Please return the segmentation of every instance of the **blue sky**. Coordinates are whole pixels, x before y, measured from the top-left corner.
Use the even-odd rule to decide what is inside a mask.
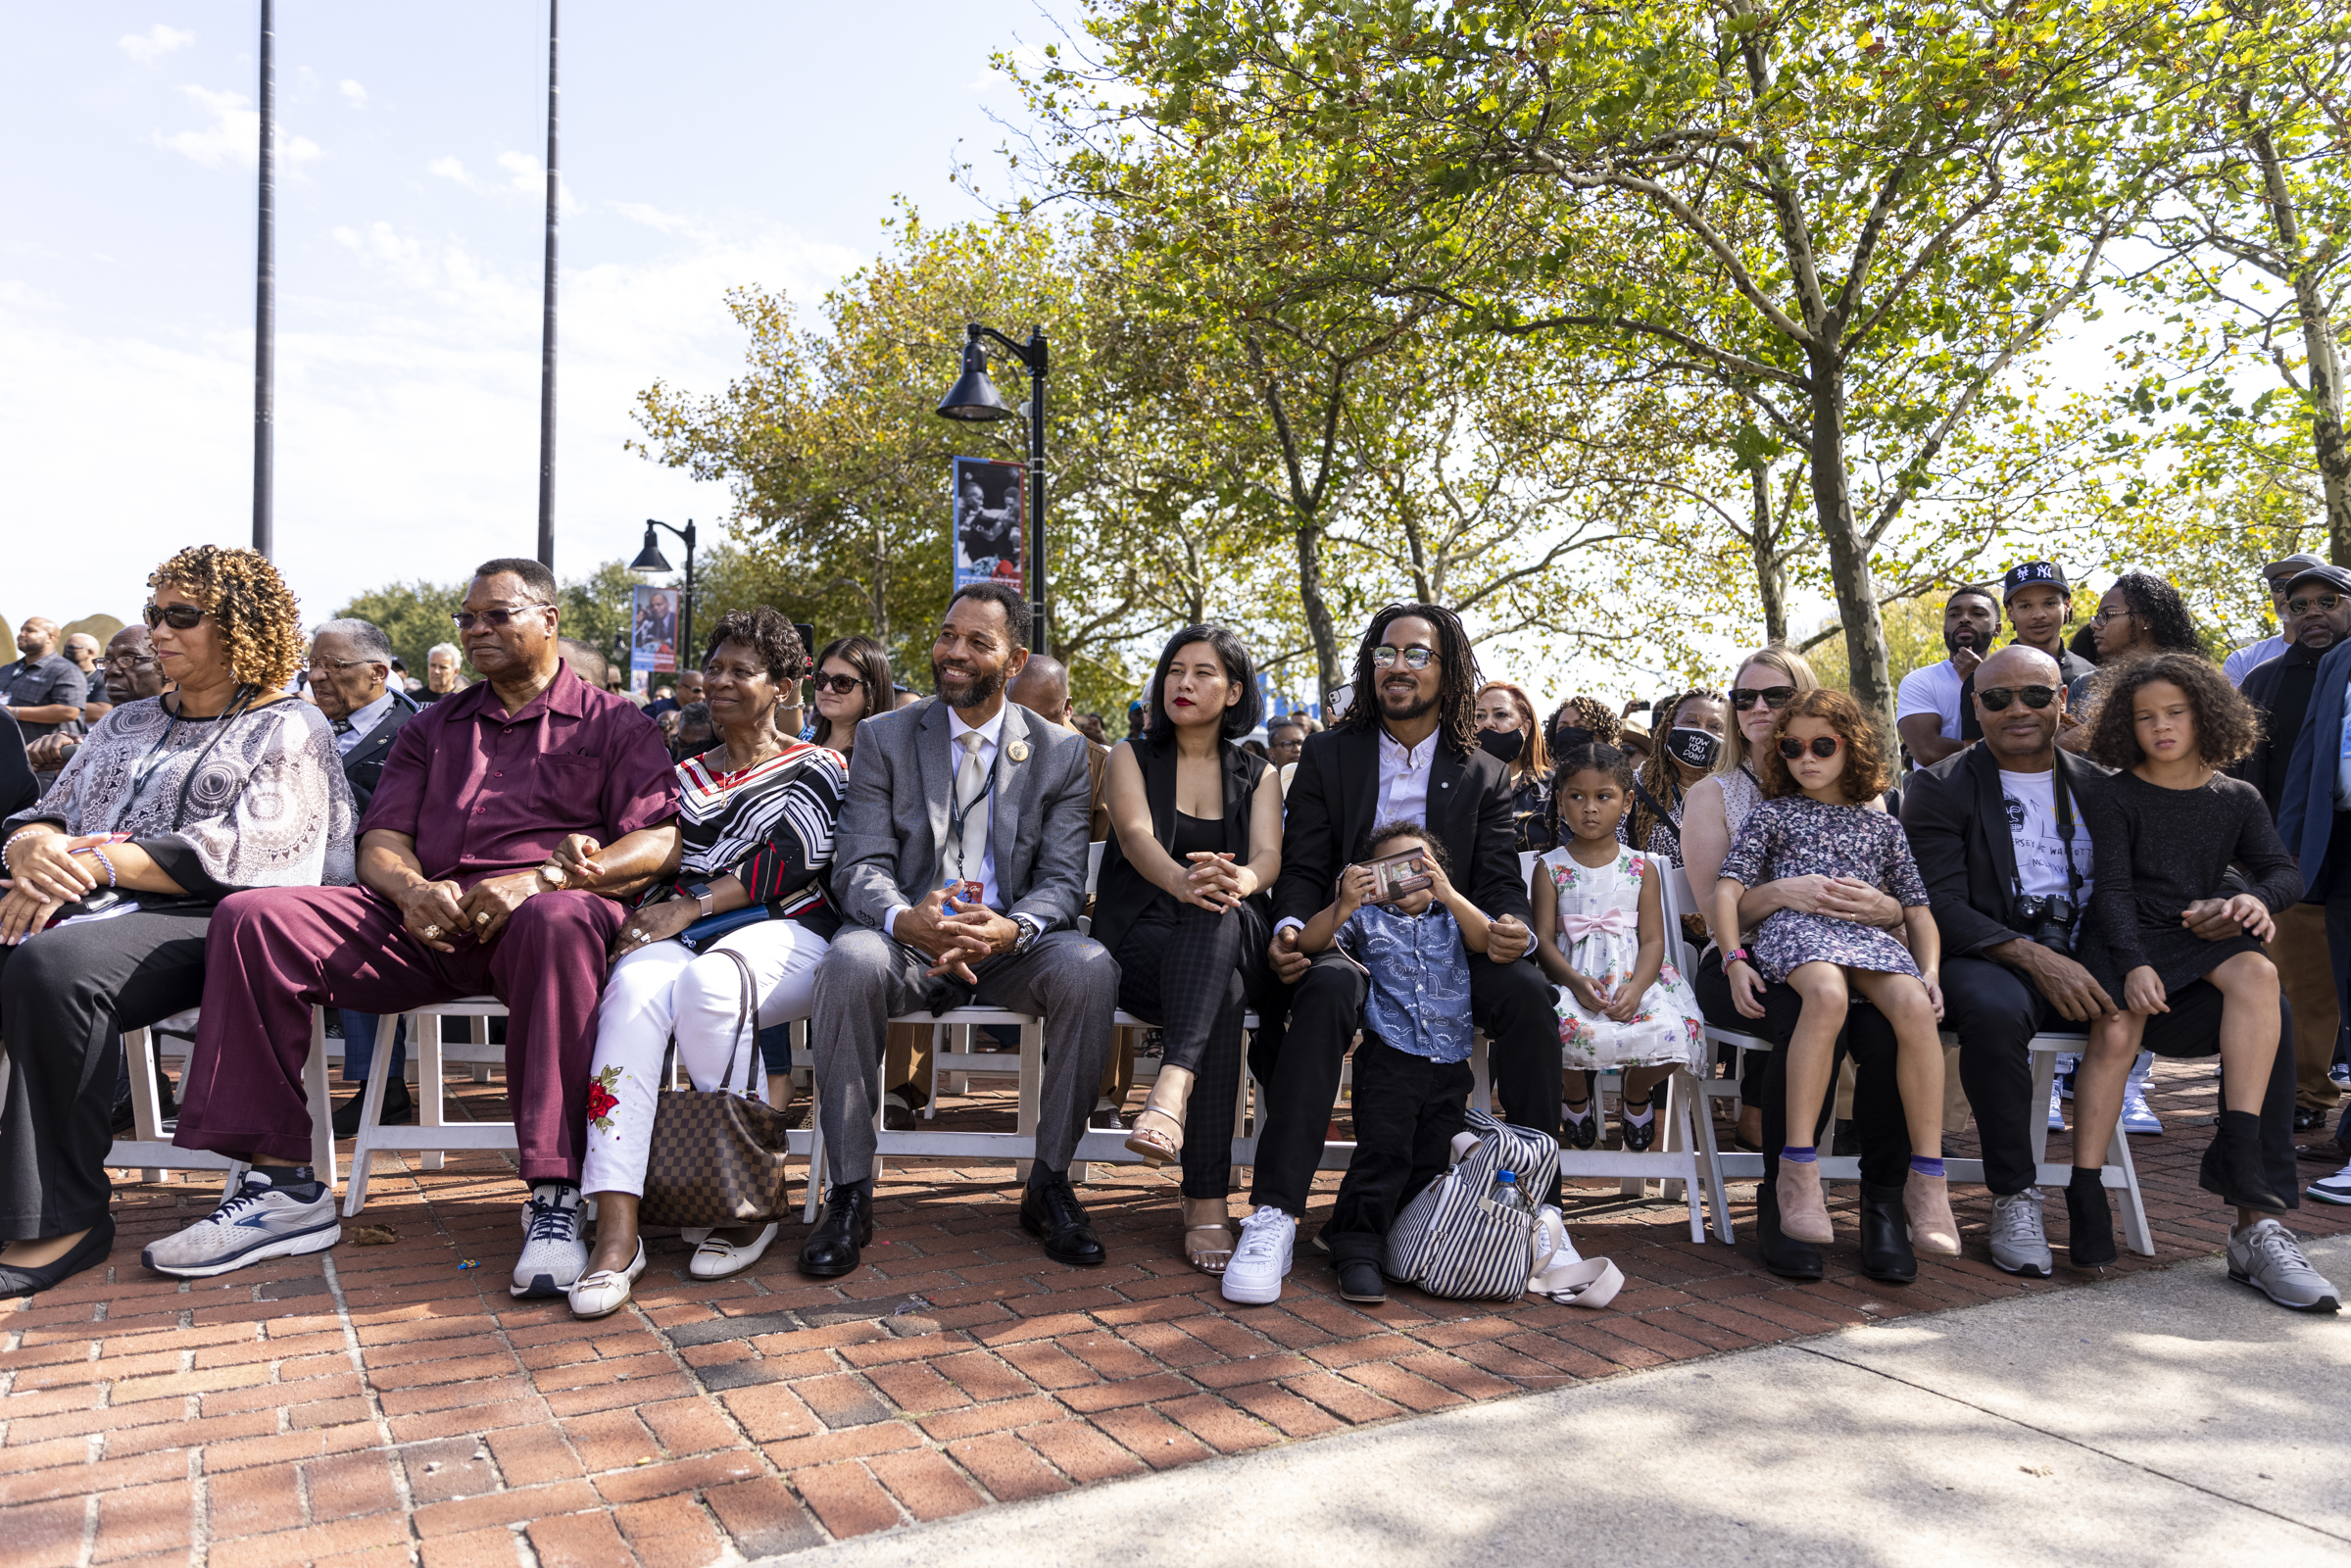
[[[358,590],[394,578],[455,579],[483,556],[534,552],[547,7],[416,0],[389,7],[283,0],[276,6],[279,135],[276,556],[313,620]],[[810,306],[833,280],[875,253],[895,195],[943,220],[978,210],[947,177],[957,158],[989,169],[1017,95],[988,69],[990,51],[1049,42],[1053,25],[1033,0],[857,7],[735,3],[649,6],[576,0],[564,7],[558,571],[634,554],[644,517],[717,519],[726,495],[623,451],[634,394],[655,379],[713,391],[736,369],[741,344],[720,298],[732,284],[781,286]],[[0,134],[17,150],[0,174],[0,514],[11,545],[0,616],[132,614],[150,567],[182,543],[249,541],[257,2],[115,5],[0,0]]]

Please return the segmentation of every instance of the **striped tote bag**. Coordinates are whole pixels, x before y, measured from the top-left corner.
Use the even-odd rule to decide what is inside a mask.
[[[1557,1147],[1547,1135],[1504,1123],[1474,1107],[1466,1113],[1471,1130],[1455,1138],[1455,1163],[1404,1207],[1387,1237],[1382,1269],[1391,1280],[1415,1285],[1434,1297],[1466,1299],[1512,1299],[1526,1293],[1543,1240],[1535,1206],[1549,1190],[1556,1168]],[[1513,1171],[1526,1207],[1490,1201],[1498,1172]]]

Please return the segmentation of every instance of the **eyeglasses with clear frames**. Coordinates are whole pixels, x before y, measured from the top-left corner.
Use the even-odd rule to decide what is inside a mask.
[[[1376,667],[1387,668],[1394,666],[1399,660],[1411,670],[1423,670],[1438,656],[1429,649],[1415,646],[1402,649],[1383,644],[1372,650],[1372,661]]]

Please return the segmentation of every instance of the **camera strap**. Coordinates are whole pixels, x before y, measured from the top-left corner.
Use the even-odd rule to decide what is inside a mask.
[[[2054,811],[2067,864],[2069,894],[2080,912],[2080,893],[2083,880],[2077,863],[2074,852],[2075,823],[2072,797],[2067,786],[2062,766],[2053,758],[2051,774]]]

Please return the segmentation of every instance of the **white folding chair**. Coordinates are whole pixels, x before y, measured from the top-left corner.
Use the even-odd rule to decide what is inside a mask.
[[[161,1033],[184,1034],[193,1030],[194,1009],[145,1028],[124,1031],[122,1040],[128,1072],[133,1111],[131,1136],[114,1140],[105,1162],[108,1168],[138,1170],[141,1181],[161,1182],[169,1171],[220,1171],[226,1186],[237,1181],[246,1164],[211,1151],[184,1149],[171,1142],[175,1121],[163,1117],[156,1088],[157,1052],[154,1038]],[[322,1017],[314,1009],[312,1052],[303,1076],[313,1123],[311,1163],[330,1189],[337,1179],[337,1154],[331,1124],[331,1110]],[[166,1025],[184,1024],[180,1030],[167,1030]]]
[[[471,1064],[477,1081],[486,1081],[491,1066],[503,1066],[506,1048],[489,1045],[488,1019],[508,1014],[505,1005],[492,997],[478,996],[419,1007],[407,1012],[409,1051],[416,1081],[417,1124],[386,1127],[378,1122],[393,1056],[391,1029],[380,1028],[364,1096],[361,1128],[356,1141],[344,1204],[345,1216],[357,1216],[364,1207],[375,1151],[419,1154],[420,1169],[440,1170],[447,1152],[519,1150],[513,1121],[449,1123],[444,1094],[444,1063]],[[440,1025],[442,1016],[465,1016],[471,1020],[468,1044],[443,1046]]]

